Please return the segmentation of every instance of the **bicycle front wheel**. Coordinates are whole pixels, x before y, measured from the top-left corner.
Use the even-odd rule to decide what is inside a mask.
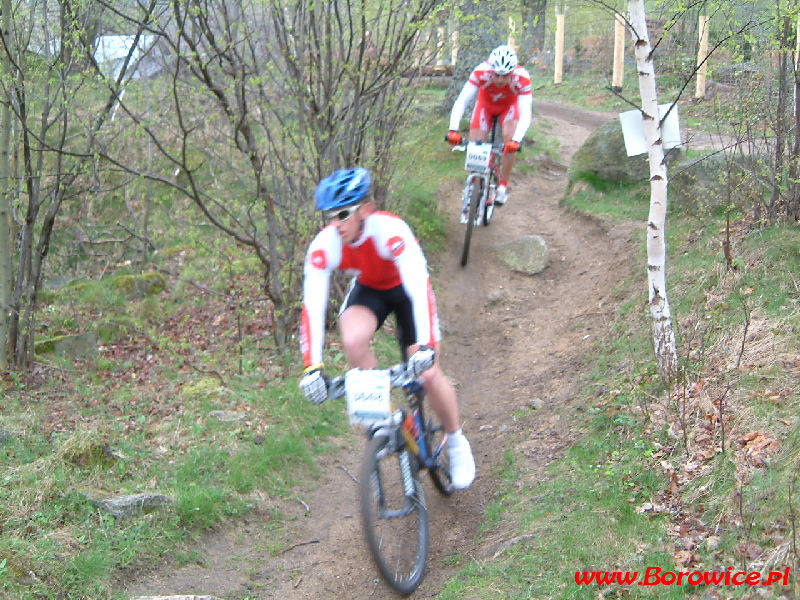
[[[404,448],[399,452],[389,452],[389,438],[385,436],[376,436],[369,441],[361,473],[360,485],[362,526],[374,561],[384,579],[396,590],[402,594],[409,594],[417,588],[424,577],[429,543],[428,518],[424,494],[412,456]],[[409,497],[405,494],[402,462],[406,462],[407,476],[411,477],[413,492]]]
[[[495,206],[493,197],[487,197],[487,203],[486,207],[483,218],[483,223],[485,226],[489,225],[492,219]],[[488,190],[496,190],[498,183],[498,176],[499,170],[495,167],[490,173]],[[488,204],[490,200],[492,204]]]
[[[431,464],[428,468],[429,475],[437,490],[444,496],[450,496],[454,491],[450,473],[448,453],[445,444],[446,435],[443,427],[434,417],[426,419],[425,436],[427,448],[432,458]]]
[[[461,260],[461,265],[466,266],[468,259],[472,232],[478,212],[483,188],[483,178],[476,177],[472,180],[470,192],[470,203],[468,219],[466,226],[465,236]]]

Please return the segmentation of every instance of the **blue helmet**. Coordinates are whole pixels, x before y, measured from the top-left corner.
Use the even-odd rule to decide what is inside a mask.
[[[369,171],[361,166],[356,168],[339,170],[321,180],[317,186],[315,193],[316,209],[324,211],[333,210],[351,205],[360,202],[370,190],[371,178]]]

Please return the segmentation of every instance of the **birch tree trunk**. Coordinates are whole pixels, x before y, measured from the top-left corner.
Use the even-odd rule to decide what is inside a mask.
[[[677,351],[666,287],[666,251],[665,226],[667,207],[667,171],[663,148],[652,50],[648,34],[643,0],[629,0],[630,24],[633,36],[638,73],[645,135],[648,147],[651,192],[647,234],[649,304],[653,321],[653,338],[659,373],[664,380],[669,380],[677,373],[678,365]]]

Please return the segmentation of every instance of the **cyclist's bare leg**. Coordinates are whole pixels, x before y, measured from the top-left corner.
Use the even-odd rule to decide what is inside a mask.
[[[488,131],[484,131],[480,129],[470,129],[469,136],[470,141],[486,141],[488,137]]]
[[[516,157],[516,153],[511,153],[509,154],[504,154],[502,164],[499,180],[508,182],[511,174],[514,162]],[[508,141],[512,139],[518,121],[515,119],[511,119],[503,122],[502,126],[503,140]]]
[[[431,407],[435,412],[444,426],[446,431],[450,433],[456,431],[459,427],[459,415],[457,397],[454,386],[444,374],[439,364],[438,351],[438,344],[434,347],[436,352],[435,361],[433,367],[424,373],[424,381],[423,386],[426,392]],[[420,346],[412,344],[409,348],[409,357]]]
[[[375,315],[369,308],[359,305],[353,305],[344,310],[339,318],[339,328],[344,352],[348,360],[349,366],[365,369],[377,368],[378,362],[370,347],[370,343],[377,329],[377,319]]]

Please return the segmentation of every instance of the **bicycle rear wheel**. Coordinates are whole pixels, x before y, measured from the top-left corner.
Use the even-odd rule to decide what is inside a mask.
[[[483,189],[483,178],[476,177],[472,179],[471,188],[469,213],[466,227],[464,243],[461,260],[461,265],[466,266],[468,260],[472,231],[474,226]]]
[[[429,543],[428,518],[424,494],[415,465],[415,460],[405,448],[399,452],[389,452],[389,438],[385,436],[376,436],[369,441],[361,473],[360,486],[362,524],[373,559],[384,579],[396,590],[402,594],[409,594],[417,588],[424,577]],[[400,460],[403,454],[408,461],[414,492],[411,497],[406,497]]]

